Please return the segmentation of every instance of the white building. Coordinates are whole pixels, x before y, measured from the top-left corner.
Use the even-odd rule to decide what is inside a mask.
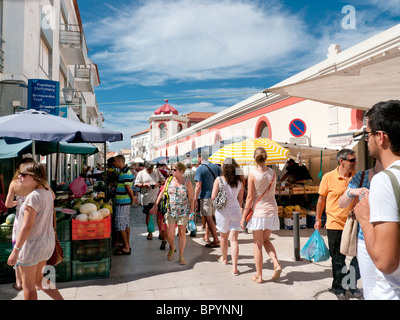
[[[340,51],[340,46],[334,45],[329,48],[327,59],[293,76],[262,93],[257,94],[195,125],[181,131],[172,136],[162,140],[155,139],[153,147],[155,156],[183,154],[196,148],[238,136],[245,136],[253,138],[267,137],[290,149],[291,157],[295,158],[300,151],[315,181],[320,181],[317,177],[320,170],[324,173],[338,165],[335,157],[338,150],[345,148],[355,149],[359,159],[366,161],[359,161],[356,169],[362,169],[369,166],[365,142],[357,133],[362,131],[364,112],[377,102],[392,99],[399,99],[400,80],[399,75],[400,61],[400,24],[344,51]]]
[[[97,66],[88,56],[88,50],[77,0],[0,0],[0,117],[26,109],[28,105],[28,80],[33,79],[51,80],[59,82],[60,115],[96,126],[102,126],[103,120],[103,115],[99,113],[98,106],[94,90],[101,83]],[[103,162],[103,144],[98,144],[100,153],[90,157],[87,164],[93,166],[98,162]],[[67,104],[64,98],[63,88],[74,88],[73,100]]]

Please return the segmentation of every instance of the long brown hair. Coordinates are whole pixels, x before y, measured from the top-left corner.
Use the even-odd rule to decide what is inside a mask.
[[[238,173],[239,167],[235,160],[232,158],[226,158],[224,161],[222,168],[222,174],[226,179],[227,182],[229,186],[233,187],[237,187],[238,185],[238,181],[242,181],[243,183],[243,177],[239,174]]]
[[[21,164],[20,169],[20,173],[23,174],[27,174],[33,177],[39,185],[42,185],[45,189],[49,189],[46,186],[47,182],[46,171],[46,169],[44,165],[40,163],[30,162],[26,163]]]

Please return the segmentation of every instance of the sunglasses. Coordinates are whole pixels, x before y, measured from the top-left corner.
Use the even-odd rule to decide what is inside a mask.
[[[384,132],[382,133],[388,134],[384,131],[380,130],[375,130],[367,131],[364,127],[363,132],[363,133],[365,141],[369,141],[369,139],[371,135],[375,135],[379,133],[380,132]]]
[[[175,172],[179,170],[177,169],[170,169]]]
[[[342,159],[351,163],[353,163],[357,162],[357,159],[356,158],[348,159],[342,158]]]

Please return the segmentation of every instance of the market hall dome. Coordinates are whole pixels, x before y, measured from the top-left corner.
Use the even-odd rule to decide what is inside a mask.
[[[157,115],[164,114],[172,114],[170,113],[177,115],[179,114],[177,110],[170,105],[168,103],[168,99],[165,100],[166,103],[155,111],[154,113]]]

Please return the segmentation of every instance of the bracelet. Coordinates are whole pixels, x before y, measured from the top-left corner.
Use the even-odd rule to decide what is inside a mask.
[[[21,248],[19,248],[14,245],[14,248],[19,251],[21,251]]]
[[[321,221],[320,219],[315,219],[316,222]]]
[[[353,196],[349,194],[351,190],[348,190],[347,195],[348,197],[352,198],[356,197],[353,195]]]

